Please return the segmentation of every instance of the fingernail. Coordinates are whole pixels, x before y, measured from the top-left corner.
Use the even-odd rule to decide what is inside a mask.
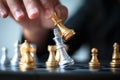
[[[1,10],[0,12],[0,16],[3,17],[4,14]]]
[[[51,18],[52,14],[53,14],[53,10],[49,9],[46,9],[45,14],[45,18],[47,19]]]
[[[34,8],[30,9],[28,14],[30,19],[34,19],[39,16],[39,10],[37,8]]]
[[[24,17],[24,13],[20,11],[16,11],[15,14],[15,18],[18,22],[20,20]]]
[[[2,11],[0,9],[0,17],[4,18],[7,17],[8,14],[6,13],[8,12]]]

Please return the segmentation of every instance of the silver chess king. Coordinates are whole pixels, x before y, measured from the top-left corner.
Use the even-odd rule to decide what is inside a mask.
[[[63,42],[62,37],[59,33],[59,29],[57,28],[55,28],[54,31],[54,36],[56,36],[52,39],[55,41],[57,47],[57,51],[58,49],[60,53],[60,60],[59,64],[60,66],[64,66],[65,64],[65,66],[74,64],[74,60],[70,57],[65,49],[65,46]]]

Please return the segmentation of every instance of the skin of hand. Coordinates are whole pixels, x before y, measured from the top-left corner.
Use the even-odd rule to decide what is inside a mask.
[[[51,19],[52,14],[55,12],[56,12],[56,13],[60,19],[65,20],[68,14],[67,8],[61,4],[60,4],[59,0],[0,0],[0,17],[5,18],[8,16],[9,16],[14,19],[17,23],[21,25],[23,32],[23,33],[25,37],[28,41],[33,43],[40,44],[40,46],[43,42],[44,43],[46,37],[45,37],[48,33],[49,29],[51,29],[55,27]]]

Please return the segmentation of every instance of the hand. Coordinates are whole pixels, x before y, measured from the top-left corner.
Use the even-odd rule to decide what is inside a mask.
[[[53,23],[51,19],[51,16],[53,12],[56,12],[60,19],[61,17],[62,21],[63,19],[64,21],[67,16],[68,15],[66,7],[64,7],[64,6],[60,4],[59,0],[0,0],[0,17],[3,17],[4,18],[8,16],[8,15],[12,17],[16,22],[22,26],[23,32],[27,39],[31,40],[30,37],[32,38],[36,36],[37,37],[41,35],[41,37],[47,30],[45,29],[49,29],[54,27]],[[41,34],[42,32],[43,34]]]
[[[13,19],[24,26],[24,23],[27,22],[31,23],[32,20],[33,23],[37,21],[35,20],[39,20],[36,22],[39,22],[43,24],[44,25],[38,25],[43,27],[47,27],[51,28],[51,20],[50,18],[52,13],[55,12],[56,12],[58,16],[64,20],[67,16],[67,10],[64,6],[60,4],[59,0],[0,0],[0,16],[4,18],[8,16],[8,15],[12,16]],[[27,26],[26,24],[25,26]],[[30,26],[29,24],[28,26]]]

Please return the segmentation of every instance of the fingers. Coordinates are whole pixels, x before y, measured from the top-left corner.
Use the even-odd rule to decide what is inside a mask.
[[[6,1],[11,12],[15,19],[18,21],[22,20],[24,18],[25,14],[22,8],[22,4],[21,6],[22,2],[21,4],[20,0],[6,0]]]
[[[65,20],[67,18],[68,12],[67,8],[64,6],[60,4],[59,0],[40,0],[42,5],[45,10],[45,14],[44,12],[46,18],[48,19],[51,18],[52,15],[55,11],[57,13],[58,17],[62,19],[63,20]]]
[[[28,16],[30,19],[34,19],[39,16],[40,10],[40,4],[39,0],[23,0],[23,2],[25,6]]]
[[[4,18],[8,16],[9,12],[8,12],[7,8],[6,8],[4,3],[3,0],[0,0],[0,17]]]
[[[12,15],[15,19],[15,20],[19,21],[23,19],[24,17],[28,16],[30,20],[31,19],[34,19],[38,17],[39,17],[40,13],[44,14],[45,18],[50,19],[53,13],[56,12],[59,17],[64,20],[67,16],[68,12],[67,14],[67,11],[66,7],[62,6],[59,1],[60,0],[22,0],[24,1],[20,0],[6,0],[8,6]],[[5,1],[5,0],[0,0],[0,16],[3,17],[9,16],[8,15],[9,11],[7,10],[5,5],[4,5],[3,1]]]

